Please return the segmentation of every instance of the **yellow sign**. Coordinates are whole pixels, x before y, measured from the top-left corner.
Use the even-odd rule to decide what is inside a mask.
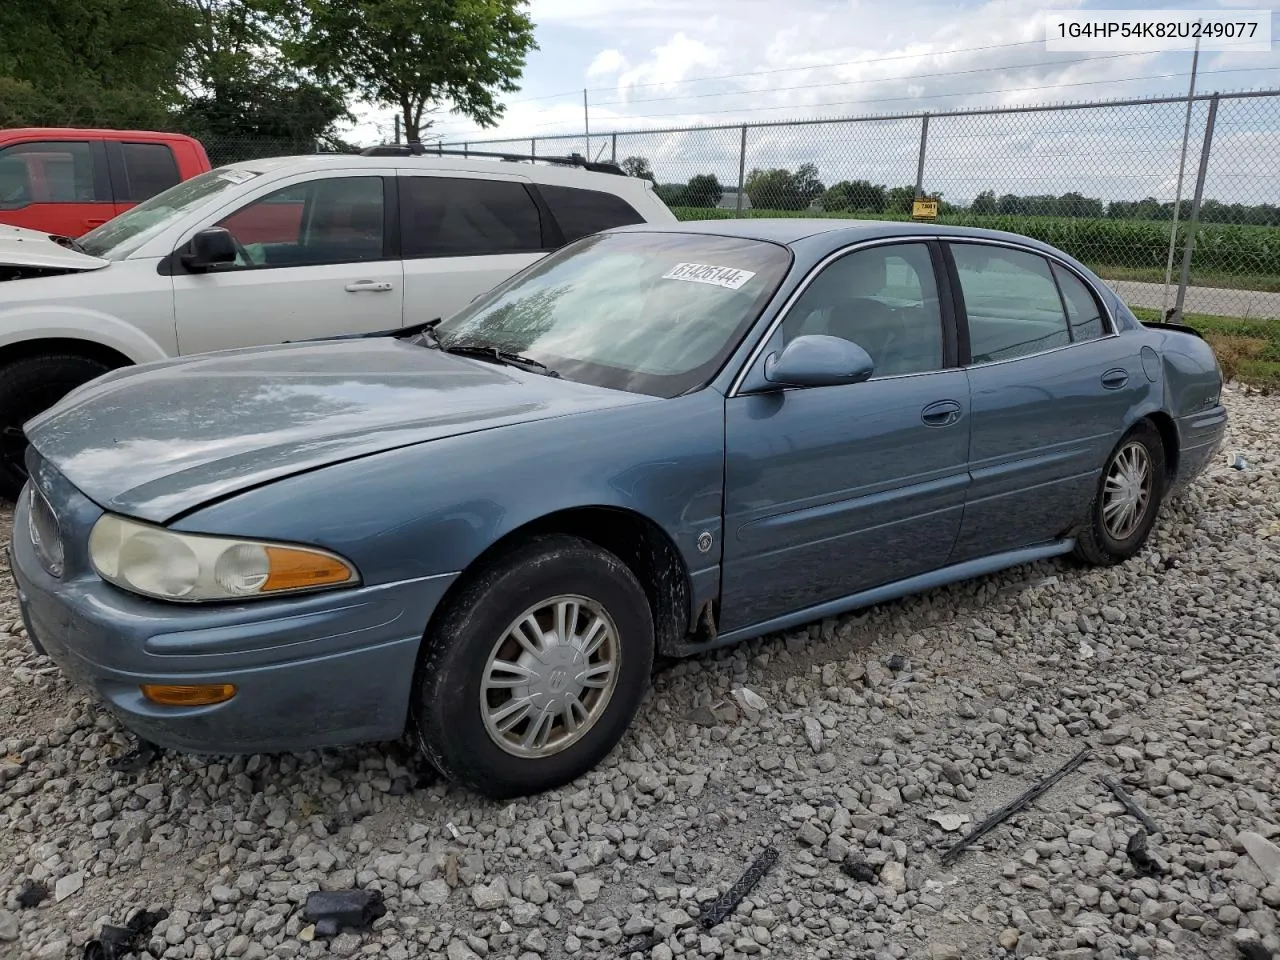
[[[915,198],[913,202],[912,215],[913,219],[919,219],[936,220],[938,213],[938,200],[926,198]]]

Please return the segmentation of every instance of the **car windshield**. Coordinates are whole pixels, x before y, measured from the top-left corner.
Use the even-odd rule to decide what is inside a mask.
[[[792,259],[784,246],[755,240],[677,232],[624,232],[590,236],[543,260],[435,327],[442,348],[486,347],[536,360],[568,379],[633,392],[672,398],[704,384],[716,373],[780,283]]]
[[[81,237],[79,242],[84,251],[94,256],[114,260],[125,259],[176,218],[201,205],[213,196],[236,187],[258,175],[252,171],[239,168],[219,168],[180,183],[150,198]]]

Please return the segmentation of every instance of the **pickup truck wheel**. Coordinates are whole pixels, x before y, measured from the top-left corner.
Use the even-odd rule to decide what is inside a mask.
[[[22,429],[24,423],[50,407],[73,389],[109,371],[110,367],[82,355],[52,352],[20,358],[0,367],[0,497],[15,502],[27,478],[25,459],[27,441]]]
[[[533,538],[476,573],[450,603],[426,638],[413,692],[412,731],[424,756],[448,778],[493,799],[534,794],[559,786],[587,773],[609,753],[625,733],[647,689],[653,661],[654,635],[650,605],[633,572],[616,556],[581,538],[558,535]]]

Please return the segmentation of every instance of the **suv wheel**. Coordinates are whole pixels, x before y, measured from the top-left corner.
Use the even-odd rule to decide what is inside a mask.
[[[107,372],[111,369],[100,362],[81,355],[51,352],[21,358],[0,367],[0,497],[15,502],[27,478],[25,460],[27,441],[22,428],[26,422],[53,405],[73,389]]]

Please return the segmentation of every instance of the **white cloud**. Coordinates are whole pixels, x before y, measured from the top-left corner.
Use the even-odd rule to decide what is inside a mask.
[[[721,53],[702,41],[690,38],[683,32],[678,32],[669,40],[651,50],[651,57],[619,75],[617,85],[619,91],[624,92],[629,88],[638,85],[670,87],[700,70],[704,73],[713,72],[722,59]]]
[[[588,78],[613,75],[625,69],[628,62],[619,50],[612,48],[598,52],[587,69],[585,74]]]

